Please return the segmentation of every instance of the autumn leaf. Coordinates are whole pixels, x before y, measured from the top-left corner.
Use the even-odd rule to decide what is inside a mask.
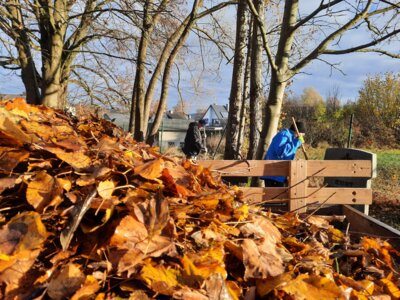
[[[10,220],[0,231],[0,282],[5,282],[7,285],[7,291],[17,287],[20,280],[32,266],[40,252],[43,244],[47,238],[48,234],[41,220],[40,215],[35,212],[23,212]]]
[[[62,188],[55,179],[55,178],[48,174],[44,171],[41,171],[34,177],[32,181],[28,184],[26,192],[26,199],[38,212],[42,212],[47,206],[51,204],[57,206],[62,200],[61,196],[62,192]]]
[[[161,176],[162,166],[162,159],[156,159],[154,160],[153,160],[138,166],[134,168],[134,173],[146,179],[152,180],[156,179]]]
[[[288,295],[289,295],[295,298],[293,299],[316,300],[324,299],[328,300],[345,299],[344,293],[334,282],[327,278],[314,275],[302,274],[293,280],[287,282],[287,284],[279,287],[276,289],[283,291]]]
[[[390,294],[393,299],[400,299],[400,288],[398,287],[391,281],[386,278],[382,278],[384,279],[380,279],[380,283],[384,285],[385,291],[386,291]]]
[[[83,284],[75,293],[70,299],[71,300],[75,300],[90,299],[100,288],[100,286],[98,282],[92,275],[87,275],[85,281]]]
[[[16,150],[12,148],[4,147],[0,147],[0,170],[7,172],[10,172],[14,170],[20,163],[25,161],[29,158],[30,154],[26,151],[21,149]]]
[[[79,170],[87,168],[92,164],[90,157],[89,157],[82,152],[67,152],[59,148],[51,147],[45,147],[45,151],[46,150],[56,155],[58,158],[72,166],[74,169]]]
[[[104,180],[106,181],[102,181],[98,184],[97,189],[98,194],[104,199],[106,200],[111,198],[115,188],[115,183],[111,180]]]
[[[169,295],[169,296],[173,294],[175,288],[179,286],[178,279],[177,279],[180,274],[180,272],[171,268],[165,267],[161,265],[152,266],[151,261],[147,261],[143,267],[140,273],[140,277],[144,282],[146,284],[154,291],[161,294],[165,295]]]
[[[85,276],[82,271],[80,266],[77,264],[69,263],[61,268],[60,272],[55,274],[50,280],[47,290],[47,293],[51,299],[56,300],[60,300],[70,298],[74,293],[78,291],[85,282]]]
[[[227,275],[224,263],[224,258],[225,254],[224,250],[221,246],[217,246],[211,248],[207,250],[200,251],[197,253],[186,253],[181,260],[185,282],[193,286],[200,284],[212,274],[218,273],[221,274],[223,279],[226,279]]]
[[[170,255],[175,255],[176,252],[172,237],[156,235],[149,239],[149,235],[146,226],[133,217],[128,215],[121,220],[118,226],[117,226],[109,244],[120,249],[137,249],[148,256],[158,257],[163,254]]]
[[[0,178],[0,194],[7,189],[12,188],[21,181],[18,176],[10,176],[12,177],[4,178]]]

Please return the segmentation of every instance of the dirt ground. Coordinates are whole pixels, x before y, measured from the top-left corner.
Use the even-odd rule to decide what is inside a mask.
[[[399,201],[400,194],[397,194],[397,197],[392,195],[388,195],[387,193],[377,192],[373,192],[373,203],[370,207],[370,216],[371,216],[399,230],[400,230],[400,199]]]

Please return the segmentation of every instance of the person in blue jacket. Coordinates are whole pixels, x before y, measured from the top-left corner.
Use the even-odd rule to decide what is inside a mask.
[[[266,160],[293,160],[298,149],[304,141],[305,129],[305,124],[302,122],[296,122],[296,125],[300,134],[300,135],[297,134],[293,123],[289,129],[286,128],[277,133],[272,140],[272,141],[264,158]],[[286,186],[287,182],[287,178],[284,176],[264,176],[259,178],[264,180],[266,187],[282,187]]]

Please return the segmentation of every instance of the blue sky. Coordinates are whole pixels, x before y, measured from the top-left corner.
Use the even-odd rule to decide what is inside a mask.
[[[343,74],[337,70],[332,70],[329,65],[316,60],[309,65],[293,78],[293,83],[289,89],[296,95],[300,95],[305,87],[314,87],[325,99],[333,88],[339,88],[339,98],[344,102],[348,100],[355,100],[364,80],[370,75],[387,72],[400,72],[400,59],[394,59],[381,55],[370,53],[354,53],[352,54],[322,57],[332,63],[338,64],[338,68],[345,74]],[[207,108],[211,103],[227,104],[230,90],[232,65],[223,62],[219,65],[220,70],[216,72],[216,67],[218,60],[211,52],[207,59],[207,63],[211,65],[214,63],[214,70],[204,70],[199,77],[199,70],[194,72],[194,78],[192,78],[189,72],[181,71],[180,86],[182,95],[184,99],[188,101],[190,113],[199,108]],[[4,70],[0,68],[0,93],[14,93],[18,94],[24,91],[22,83],[19,77],[11,75]],[[357,32],[343,39],[346,46],[359,42],[363,38],[363,34]],[[171,87],[169,93],[169,100],[168,107],[171,108],[179,101],[179,95],[176,88]],[[233,25],[235,18],[235,10],[231,9],[224,12],[226,15],[223,21]],[[303,1],[301,9],[304,13],[310,10],[320,2],[308,1]],[[201,62],[193,57],[186,62],[190,67],[199,69]],[[398,41],[390,47],[397,52],[400,48],[399,41]],[[199,86],[195,92],[193,81]]]

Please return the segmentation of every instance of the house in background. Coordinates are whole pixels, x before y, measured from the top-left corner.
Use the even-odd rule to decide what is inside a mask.
[[[205,128],[207,136],[222,135],[222,134],[227,122],[228,114],[227,106],[222,105],[212,104],[207,109],[205,113],[187,114],[181,112],[167,111],[164,115],[155,140],[155,145],[159,145],[161,153],[162,152],[169,148],[175,147],[180,149],[183,147],[187,129],[188,129],[190,123],[198,121],[201,119],[207,119],[207,124]],[[113,122],[128,132],[129,114],[116,111],[109,111],[104,114],[104,118]],[[148,128],[150,129],[154,120],[150,120]]]
[[[192,119],[191,120],[189,115],[181,112],[176,112],[169,110],[164,115],[155,140],[155,144],[160,147],[160,152],[168,148],[174,147],[181,148],[183,147],[187,129],[190,123],[196,121]],[[149,130],[152,125],[153,121],[149,121]]]
[[[204,114],[201,118],[202,119],[206,119],[207,121],[207,131],[219,131],[224,129],[227,123],[228,117],[228,105],[221,105],[213,104],[208,107],[208,108]]]

